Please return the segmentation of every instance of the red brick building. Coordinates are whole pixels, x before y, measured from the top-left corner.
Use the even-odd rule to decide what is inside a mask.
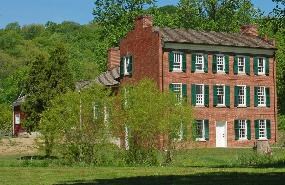
[[[276,142],[277,134],[277,122],[276,73],[275,48],[274,43],[258,36],[257,28],[251,25],[242,27],[240,33],[229,33],[209,32],[181,29],[158,28],[153,26],[151,16],[142,16],[136,19],[134,30],[130,31],[125,38],[121,40],[119,48],[109,49],[109,70],[120,66],[121,84],[135,82],[146,77],[153,79],[157,84],[161,91],[174,91],[178,97],[187,97],[188,104],[193,106],[194,114],[196,120],[194,125],[197,129],[197,143],[202,146],[213,147],[228,147],[251,146],[257,140],[268,140],[272,143]]]

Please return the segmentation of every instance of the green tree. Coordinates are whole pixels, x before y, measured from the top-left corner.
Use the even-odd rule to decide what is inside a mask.
[[[8,104],[0,104],[0,118],[1,116],[0,123],[0,133],[1,131],[8,132],[12,133],[12,113],[11,106]]]
[[[108,125],[109,124],[111,103],[110,91],[102,86],[94,84],[93,86],[86,89],[81,90],[81,92],[72,92],[70,91],[64,94],[58,96],[52,100],[48,109],[43,112],[42,119],[40,123],[40,130],[43,136],[44,144],[43,146],[45,150],[46,155],[50,155],[53,153],[57,153],[65,159],[72,162],[85,162],[89,164],[96,164],[100,163],[100,159],[96,158],[99,151],[98,146],[106,146],[106,144],[110,143],[111,129]]]
[[[107,37],[110,43],[114,45],[118,44],[119,40],[124,37],[127,32],[133,27],[133,22],[135,18],[143,13],[146,7],[154,5],[155,0],[95,0],[95,7],[93,11],[94,21],[100,25],[103,29],[102,36]]]
[[[255,19],[259,17],[259,11],[256,10],[250,0],[242,0],[244,1],[236,0],[180,0],[178,6],[179,27],[188,28],[217,31],[232,32],[238,32],[241,25],[253,23]]]
[[[158,163],[157,157],[155,154],[159,146],[159,137],[169,138],[166,144],[164,142],[164,148],[169,151],[173,149],[175,140],[183,138],[186,142],[190,140],[192,134],[191,130],[192,114],[191,107],[185,101],[177,102],[177,98],[174,94],[166,92],[161,93],[153,81],[145,79],[134,85],[123,87],[117,101],[123,103],[115,103],[115,111],[113,119],[114,123],[113,125],[119,127],[116,129],[121,135],[121,132],[125,132],[129,133],[127,137],[129,145],[129,163],[140,163],[152,165]]]
[[[28,118],[26,122],[26,126],[29,131],[36,129],[41,118],[41,114],[47,107],[50,100],[57,95],[67,92],[70,89],[74,89],[74,83],[68,65],[68,55],[66,50],[63,45],[59,45],[50,53],[50,57],[48,57],[43,54],[38,55],[31,63],[30,69],[26,83],[24,87],[24,92],[27,96],[26,100],[24,104],[24,110],[27,114]]]

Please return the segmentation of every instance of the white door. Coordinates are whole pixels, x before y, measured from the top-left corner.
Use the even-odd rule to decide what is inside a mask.
[[[227,122],[225,121],[217,121],[216,124],[216,147],[227,147]]]

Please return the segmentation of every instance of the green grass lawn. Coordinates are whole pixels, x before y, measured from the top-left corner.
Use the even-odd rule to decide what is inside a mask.
[[[21,184],[34,185],[43,184],[72,184],[76,185],[83,184],[105,185],[109,184],[114,185],[129,185],[133,184],[138,185],[158,185],[171,184],[184,185],[188,184],[192,185],[206,185],[210,184],[219,185],[238,185],[242,184],[249,185],[281,185],[285,184],[285,166],[278,166],[278,168],[274,166],[265,168],[249,167],[236,167],[228,164],[238,159],[239,156],[252,153],[250,149],[194,149],[180,152],[174,156],[173,165],[164,167],[109,167],[69,167],[57,165],[46,161],[33,161],[28,163],[24,161],[17,160],[17,156],[0,156],[0,185]],[[285,157],[285,149],[274,149],[274,157]],[[223,168],[220,166],[228,166]]]

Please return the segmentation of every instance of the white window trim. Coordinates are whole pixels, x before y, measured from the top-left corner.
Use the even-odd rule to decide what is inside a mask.
[[[258,140],[268,140],[267,137],[267,121],[262,119],[263,120],[258,120],[259,125],[258,123],[259,129],[259,136]],[[264,137],[260,137],[260,121],[264,121],[265,125],[264,131],[265,129],[264,133],[265,131]]]
[[[248,131],[247,124],[247,120],[238,120],[239,122],[238,121],[239,127],[239,133],[240,131],[240,121],[245,121],[245,137],[244,138],[240,138],[240,132],[239,135],[239,140],[241,141],[248,140],[247,137],[247,129]]]
[[[246,68],[245,70],[246,66],[246,57],[244,56],[238,55],[238,57],[237,55],[238,59],[237,63],[238,61],[237,66],[238,70],[237,68],[237,73],[241,75],[245,75],[246,73]],[[245,69],[241,72],[239,71],[239,67],[238,62],[239,64],[239,58],[242,57],[244,62],[244,66],[243,69]]]
[[[181,83],[170,83],[173,85],[180,85],[180,101],[177,103],[181,103],[182,102],[183,94],[182,90],[183,86],[182,88],[183,84]],[[173,92],[176,94],[176,93],[174,90]]]
[[[216,66],[217,65],[216,67],[217,71],[217,73],[221,74],[225,74],[225,55],[223,54],[216,54],[216,57],[224,57],[223,58],[223,70],[221,71],[222,70],[218,70],[218,58],[217,59],[217,61],[215,62],[217,62]]]
[[[225,103],[225,95],[226,97],[225,90],[225,84],[216,84],[216,86],[223,86],[223,93],[224,91],[223,100],[223,104],[218,104],[217,102],[217,107],[225,107],[226,106]],[[218,95],[217,94],[217,96],[218,96]]]
[[[257,105],[258,107],[266,107],[266,87],[265,86],[258,86],[258,88],[263,88],[264,89],[264,97],[263,98],[264,98],[264,104],[259,104],[259,102],[258,102],[258,105]],[[257,95],[257,96],[259,96]],[[257,97],[257,98],[259,98]]]
[[[128,69],[128,65],[127,65],[130,59],[128,56],[125,56],[124,59],[124,73],[125,77],[127,75],[129,75]]]
[[[173,70],[171,71],[176,72],[184,72],[182,71],[183,59],[183,52],[179,51],[173,51],[173,55],[177,54],[181,54],[180,57],[180,68],[174,68],[174,67],[173,65]]]
[[[261,76],[265,75],[265,61],[266,59],[264,57],[258,57],[258,60],[261,58],[263,59],[263,72],[259,72],[258,70],[259,66],[259,60],[258,63],[257,69],[258,73],[256,74],[261,75],[263,75]]]
[[[201,138],[197,137],[196,140],[197,141],[206,141],[205,134],[205,120],[200,120],[198,121],[202,121],[202,128],[203,126],[202,133],[202,137]]]
[[[244,87],[244,104],[238,104],[237,108],[238,107],[247,107],[247,103],[246,105],[247,99],[246,98],[247,94],[245,93],[247,93],[247,89],[246,85],[236,85],[239,87]]]
[[[195,72],[198,73],[205,73],[204,69],[205,67],[205,63],[204,54],[202,53],[196,53],[195,66]],[[197,62],[197,58],[199,54],[200,55],[202,56],[202,70],[198,70],[196,66]]]
[[[195,96],[196,100],[196,107],[204,107],[205,105],[205,85],[203,84],[195,84],[195,89],[197,85],[198,86],[202,86],[202,92],[203,96],[202,99],[202,103],[199,103],[198,105],[197,100],[197,91],[196,94],[196,98]]]

